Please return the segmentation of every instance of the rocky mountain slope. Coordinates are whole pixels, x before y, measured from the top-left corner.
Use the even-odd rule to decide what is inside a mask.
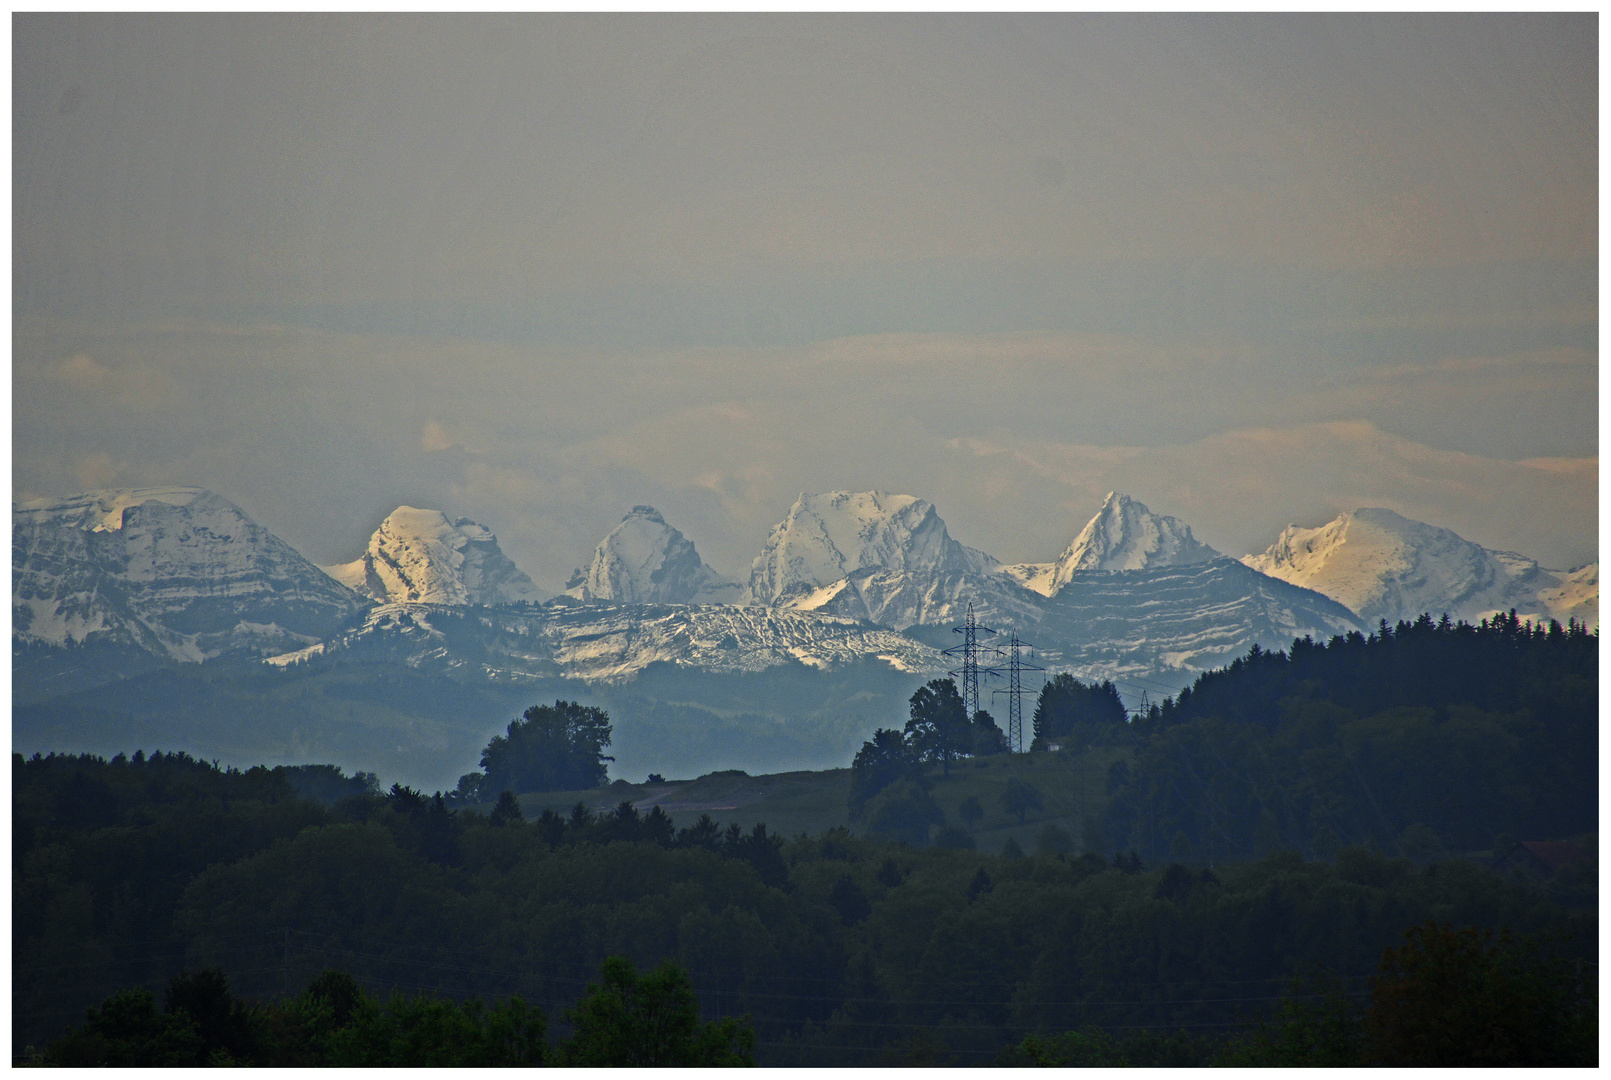
[[[1251,645],[1282,649],[1304,633],[1324,638],[1362,628],[1352,612],[1323,596],[1255,573],[1194,539],[1189,526],[1114,492],[1055,562],[1006,566],[953,540],[932,504],[906,496],[842,492],[802,497],[773,534],[752,578],[763,594],[785,579],[771,605],[776,609],[831,614],[899,629],[941,648],[955,644],[949,633],[972,605],[981,624],[1034,641],[1045,658],[1085,679],[1144,675],[1174,685],[1245,652]],[[849,564],[856,567],[833,581],[821,582]]]
[[[13,506],[13,644],[16,648],[73,646],[132,650],[181,661],[199,661],[231,653],[276,653],[321,639],[355,618],[368,602],[328,576],[226,499],[198,488],[167,487],[82,493],[68,498],[30,501]]]
[[[738,602],[743,592],[743,587],[722,577],[702,560],[692,542],[668,523],[652,506],[635,506],[600,543],[587,570],[578,569],[567,584],[566,594],[582,600],[632,604],[683,603],[702,604]]]
[[[1031,590],[1050,597],[1078,575],[1093,572],[1131,571],[1202,562],[1224,557],[1213,548],[1196,540],[1189,526],[1170,516],[1152,513],[1145,505],[1123,493],[1109,492],[1099,510],[1062,553],[1052,563],[1027,563],[1001,567],[1002,572]]]
[[[777,601],[779,609],[811,611],[866,621],[904,631],[916,626],[959,625],[971,603],[979,618],[1013,624],[1037,621],[1045,600],[1001,574],[954,571],[927,572],[864,567],[831,584],[806,592],[795,592]]]
[[[1558,585],[1547,585],[1539,592],[1539,599],[1553,613],[1553,617],[1563,622],[1571,618],[1592,628],[1598,628],[1598,562],[1567,571],[1546,571],[1557,576]]]
[[[490,678],[495,681],[563,678],[615,684],[630,679],[654,663],[721,675],[758,672],[793,663],[824,669],[873,659],[905,673],[944,671],[948,662],[933,649],[892,630],[830,615],[731,605],[599,604],[557,601],[545,605],[476,609],[448,605],[394,604],[373,608],[361,625],[305,648],[268,659],[278,667],[320,663],[340,656],[405,663],[411,668]]]
[[[449,521],[441,511],[402,506],[393,511],[372,535],[363,556],[350,563],[322,568],[334,579],[380,603],[411,602],[446,604],[499,604],[547,599],[551,594],[540,589],[500,549],[494,534],[484,526],[464,517]]]
[[[1241,560],[1261,573],[1326,594],[1354,611],[1368,624],[1416,619],[1423,612],[1474,621],[1495,612],[1515,609],[1520,616],[1537,620],[1576,618],[1597,626],[1597,563],[1569,572],[1543,569],[1533,560],[1515,553],[1487,550],[1447,529],[1411,520],[1389,510],[1367,508],[1345,513],[1325,525],[1307,529],[1289,525],[1266,551]]]
[[[1283,649],[1305,634],[1322,640],[1364,628],[1360,620],[1344,606],[1320,594],[1262,575],[1232,559],[1221,558],[1144,569],[1076,574],[1046,601],[1040,623],[1019,628],[1023,637],[1036,643],[1040,654],[1055,668],[1075,671],[1082,679],[1142,677],[1172,686],[1185,685],[1198,672],[1225,665],[1245,653],[1254,643],[1265,649]]]
[[[782,521],[773,528],[751,570],[748,596],[753,603],[768,605],[791,600],[839,582],[859,570],[870,568],[893,572],[929,575],[984,574],[996,568],[995,560],[952,539],[931,502],[913,496],[875,491],[855,492],[836,491],[819,494],[801,494]]]
[[[752,567],[749,595],[752,602],[795,611],[819,613],[866,621],[896,629],[959,622],[971,602],[982,617],[1021,620],[1037,618],[1039,598],[999,573],[996,560],[953,539],[932,503],[909,495],[873,491],[802,494],[770,535]]]

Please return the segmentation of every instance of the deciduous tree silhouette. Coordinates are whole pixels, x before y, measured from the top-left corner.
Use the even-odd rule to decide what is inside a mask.
[[[1012,777],[1000,795],[998,800],[1004,811],[1017,817],[1021,824],[1025,821],[1028,810],[1040,810],[1044,808],[1041,794],[1036,788],[1017,777]]]
[[[868,832],[917,846],[927,843],[930,827],[944,825],[944,813],[926,789],[914,780],[904,780],[888,789],[869,807]]]
[[[1596,1064],[1597,1046],[1595,997],[1591,980],[1583,979],[1564,962],[1550,959],[1533,947],[1516,941],[1507,931],[1456,930],[1430,922],[1406,931],[1404,946],[1386,949],[1372,987],[1372,1003],[1365,1020],[1365,1063],[1399,1067],[1518,1067],[1591,1066]]]
[[[480,764],[487,778],[480,787],[482,791],[507,790],[518,793],[584,789],[602,786],[607,776],[604,762],[614,760],[602,752],[611,742],[611,726],[605,710],[557,700],[553,706],[534,705],[509,725],[506,735],[493,737],[483,752]]]
[[[973,753],[975,732],[955,683],[948,679],[936,679],[919,688],[909,700],[909,720],[905,727],[906,740],[922,761],[941,763],[943,772],[948,776],[951,759]]]
[[[898,780],[913,775],[918,767],[917,755],[901,733],[892,729],[880,729],[875,732],[872,739],[865,742],[854,758],[849,804],[852,819],[859,818],[867,803],[882,791]]]
[[[641,977],[629,960],[618,956],[604,960],[600,983],[590,984],[584,997],[563,1016],[573,1027],[573,1036],[560,1047],[560,1063],[567,1066],[654,1067],[701,1067],[754,1064],[754,1033],[748,1024],[729,1018],[707,1023],[700,1022],[697,1001],[685,971],[670,961]]]

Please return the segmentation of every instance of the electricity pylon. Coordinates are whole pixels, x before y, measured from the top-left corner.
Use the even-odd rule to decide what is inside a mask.
[[[960,678],[962,697],[968,719],[972,721],[979,710],[979,674],[996,675],[1000,671],[991,667],[980,667],[979,655],[1000,653],[992,646],[981,646],[978,641],[978,633],[995,634],[996,630],[977,625],[972,604],[970,600],[964,626],[954,628],[954,632],[963,635],[963,644],[944,651],[944,655],[951,656],[961,655],[963,659],[961,671],[948,671],[953,678]]]
[[[1010,639],[1008,668],[1009,684],[1006,690],[995,690],[992,694],[1007,694],[1009,701],[1008,740],[1010,752],[1023,753],[1022,697],[1031,691],[1023,690],[1021,675],[1023,671],[1044,671],[1044,668],[1023,662],[1020,657],[1020,648],[1032,648],[1031,643],[1020,641],[1014,633]]]

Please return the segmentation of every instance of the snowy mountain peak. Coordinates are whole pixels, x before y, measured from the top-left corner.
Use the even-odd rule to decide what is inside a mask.
[[[755,603],[767,604],[827,586],[863,568],[874,567],[892,571],[929,574],[990,572],[998,565],[991,557],[953,540],[931,502],[914,496],[876,491],[858,492],[836,491],[818,494],[801,493],[783,521],[774,527],[750,572],[750,595]]]
[[[741,587],[718,574],[701,559],[695,547],[680,531],[669,525],[654,507],[638,504],[601,542],[587,571],[577,570],[565,592],[580,599],[635,604],[672,603],[734,603],[740,598]]]
[[[96,644],[193,662],[226,652],[276,650],[313,640],[361,611],[365,601],[321,574],[312,564],[224,497],[196,487],[164,487],[98,491],[13,504],[13,645]]]
[[[392,512],[372,535],[364,556],[350,563],[322,569],[350,588],[381,602],[415,602],[453,604],[496,604],[545,599],[549,597],[500,550],[495,535],[485,526],[463,517],[451,521],[439,510],[401,506]]]
[[[1314,528],[1287,527],[1265,552],[1241,560],[1256,571],[1323,593],[1352,609],[1368,623],[1413,619],[1423,612],[1472,620],[1514,607],[1522,617],[1578,619],[1597,624],[1597,567],[1595,563],[1571,573],[1545,570],[1533,560],[1515,553],[1490,551],[1444,528],[1415,521],[1383,508],[1363,508],[1341,514],[1332,521]]]
[[[1202,562],[1222,557],[1219,552],[1195,539],[1189,526],[1172,517],[1153,513],[1144,504],[1124,494],[1109,492],[1101,508],[1056,561],[1051,582],[1052,590],[1059,589],[1078,573],[1092,571],[1140,570]]]
[[[132,489],[95,490],[59,499],[42,499],[16,504],[14,509],[31,517],[43,515],[62,524],[99,532],[114,531],[122,529],[125,511],[154,501],[172,506],[188,506],[199,498],[226,502],[204,489],[191,487],[153,487]]]

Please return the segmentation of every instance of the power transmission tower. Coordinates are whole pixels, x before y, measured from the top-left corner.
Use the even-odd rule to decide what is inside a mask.
[[[968,719],[972,721],[979,710],[979,674],[996,675],[1000,672],[993,667],[981,667],[978,660],[981,654],[994,654],[1000,651],[989,646],[979,646],[978,633],[995,634],[996,630],[977,625],[972,604],[970,600],[964,626],[954,628],[953,632],[963,634],[963,644],[944,651],[944,655],[951,656],[962,655],[963,663],[960,673],[956,671],[948,672],[952,677],[960,677],[962,697]]]
[[[1022,688],[1022,671],[1045,671],[1043,667],[1023,662],[1020,655],[1020,649],[1032,648],[1031,643],[1020,641],[1014,633],[1010,638],[1008,667],[1009,683],[1007,690],[995,690],[992,694],[1006,694],[1009,700],[1008,738],[1009,748],[1013,753],[1022,753],[1024,748],[1022,710],[1022,697],[1030,692]]]

